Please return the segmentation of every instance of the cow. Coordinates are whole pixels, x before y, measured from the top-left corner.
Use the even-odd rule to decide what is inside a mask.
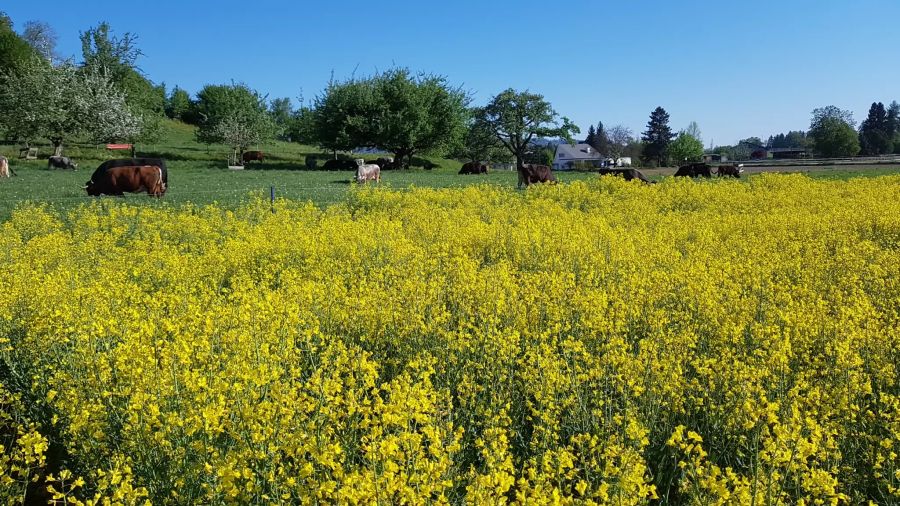
[[[0,156],[0,177],[5,177],[10,178],[10,169],[7,157]]]
[[[381,170],[389,170],[397,168],[397,164],[395,162],[393,158],[380,157],[373,162],[371,162],[379,166]]]
[[[357,170],[356,181],[359,183],[367,183],[370,179],[380,183],[380,174],[381,168],[376,164],[366,164],[364,159],[356,159]]]
[[[50,156],[48,159],[48,169],[52,169],[56,168],[77,170],[77,164],[67,157],[59,156]]]
[[[524,164],[518,168],[518,187],[522,188],[523,182],[525,186],[536,183],[557,182],[549,166],[533,164]]]
[[[108,160],[102,163],[94,172],[85,187],[89,195],[97,196],[102,194],[111,195],[121,195],[125,192],[136,192],[146,189],[150,195],[162,196],[168,188],[167,168],[164,160],[159,158],[128,158]],[[150,167],[157,168],[158,180],[153,178],[153,173],[149,173],[149,178],[144,179],[148,171],[144,170],[135,171],[136,168]],[[129,171],[118,171],[118,168],[132,168],[129,176]],[[115,177],[109,176],[111,172],[115,172]]]
[[[736,178],[740,178],[740,175],[743,171],[743,164],[734,164],[732,165],[722,165],[718,166],[717,173],[718,177],[730,176]]]
[[[246,164],[252,161],[259,161],[261,164],[264,160],[264,153],[261,151],[246,151],[242,153],[242,161]]]
[[[693,178],[703,176],[701,177],[711,178],[711,167],[705,163],[693,163],[679,167],[674,176],[679,177],[691,177]]]
[[[488,165],[478,162],[472,161],[464,164],[458,173],[459,175],[468,174],[486,174],[488,171]]]
[[[122,195],[126,192],[134,193],[146,190],[149,196],[161,197],[167,189],[164,181],[162,168],[158,166],[144,165],[142,166],[123,166],[113,167],[103,171],[96,170],[91,179],[84,188],[90,196],[109,195]]]
[[[622,177],[627,181],[630,181],[636,179],[649,184],[653,184],[654,182],[650,180],[639,171],[635,169],[616,169],[602,168],[598,170],[601,176],[606,175],[610,175]]]
[[[326,161],[323,165],[323,170],[356,170],[357,166],[354,161],[350,160],[340,159],[331,159]]]

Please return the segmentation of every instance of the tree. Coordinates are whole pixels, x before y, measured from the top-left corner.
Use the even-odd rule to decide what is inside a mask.
[[[473,109],[470,113],[467,123],[467,129],[461,144],[454,154],[454,157],[475,162],[488,161],[497,162],[510,160],[510,155],[499,141],[490,127],[483,119],[483,115],[479,109]]]
[[[314,138],[318,146],[333,152],[336,158],[337,151],[347,151],[370,142],[370,134],[366,130],[368,123],[366,118],[374,118],[375,110],[373,88],[369,82],[353,79],[340,83],[336,82],[332,79],[323,94],[316,97],[313,110]]]
[[[285,97],[273,99],[270,103],[269,108],[269,112],[275,125],[279,131],[278,135],[281,140],[287,140],[289,137],[288,128],[288,124],[291,120],[293,111],[293,107],[290,98]]]
[[[27,143],[38,138],[48,138],[55,147],[55,154],[61,154],[64,141],[80,135],[86,135],[97,142],[132,139],[141,129],[142,119],[131,113],[125,102],[124,95],[102,72],[81,72],[69,63],[54,67],[36,59],[17,73],[0,73],[0,105],[3,110],[15,110],[18,114],[8,115],[8,130],[12,136]]]
[[[900,105],[897,101],[893,101],[890,105],[887,112],[887,129],[890,136],[893,140],[894,153],[900,153]]]
[[[633,134],[630,129],[622,125],[616,125],[609,129],[606,135],[608,139],[607,150],[607,155],[612,158],[614,163],[618,164],[619,160],[623,155],[627,149],[629,144],[634,141]]]
[[[167,100],[165,109],[166,115],[170,118],[185,121],[189,118],[192,105],[189,93],[176,85]]]
[[[602,122],[598,122],[596,131],[594,141],[593,143],[587,143],[590,145],[599,153],[604,154],[608,154],[609,146],[608,147],[609,142],[608,135],[604,127]]]
[[[672,132],[669,126],[669,115],[662,107],[658,107],[650,114],[650,119],[647,125],[647,131],[642,134],[642,139],[644,143],[644,150],[643,155],[646,160],[655,160],[658,165],[664,165],[667,160],[667,149],[669,144],[676,135]]]
[[[305,144],[316,144],[315,123],[315,113],[310,107],[302,106],[294,111],[287,126],[287,134],[290,141]]]
[[[585,144],[587,144],[593,147],[596,141],[596,131],[594,126],[590,124],[588,131],[585,141]]]
[[[702,146],[702,133],[700,130],[699,126],[695,121],[691,121],[687,127],[685,128],[683,132],[691,136],[695,139],[701,142]]]
[[[683,162],[695,162],[700,160],[703,154],[703,145],[701,141],[685,131],[681,131],[678,135],[675,140],[671,142],[668,148],[669,156],[674,161],[679,164]]]
[[[232,84],[230,85],[207,85],[197,95],[196,111],[201,120],[196,136],[198,141],[206,144],[219,143],[227,144],[240,154],[247,148],[270,139],[275,134],[275,128],[266,106],[266,98],[243,84]]]
[[[527,92],[518,92],[510,88],[493,97],[487,106],[479,111],[479,117],[510,154],[516,158],[517,169],[521,172],[524,165],[524,159],[533,140],[542,137],[555,137],[562,138],[571,143],[573,135],[581,131],[565,117],[561,117],[561,124],[556,112],[542,95]]]
[[[890,130],[887,112],[882,102],[878,102],[871,105],[867,118],[862,122],[859,132],[859,141],[861,149],[861,154],[869,156],[877,156],[892,152],[893,148],[893,134]]]
[[[28,21],[25,25],[22,37],[41,56],[46,60],[52,63],[57,58],[55,50],[57,41],[57,35],[51,26],[45,22],[35,21]]]
[[[373,79],[373,103],[377,120],[367,123],[370,144],[389,150],[404,167],[408,167],[413,156],[420,153],[443,155],[464,136],[469,97],[459,88],[451,87],[443,76],[421,74],[413,77],[407,69],[391,69]]]
[[[823,157],[836,157],[855,156],[860,150],[858,135],[854,129],[855,123],[852,116],[852,112],[840,109],[834,106],[814,109],[808,135],[813,139],[816,152]]]
[[[13,30],[13,24],[11,19],[4,13],[0,10],[0,72],[10,71],[14,71],[29,63],[29,61],[39,56],[33,47]]]

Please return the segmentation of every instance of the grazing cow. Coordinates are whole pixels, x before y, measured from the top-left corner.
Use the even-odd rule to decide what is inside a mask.
[[[326,161],[323,165],[323,170],[356,170],[357,166],[354,161],[350,160],[338,159],[331,159]]]
[[[395,162],[393,158],[380,157],[372,163],[376,164],[383,170],[389,170],[397,168],[397,164]]]
[[[52,169],[56,168],[77,170],[77,164],[71,161],[68,157],[60,156],[50,156],[48,159],[48,169]]]
[[[524,182],[525,186],[536,183],[556,182],[556,179],[553,174],[550,167],[545,165],[525,164],[518,168],[518,187],[521,188]]]
[[[359,183],[364,183],[370,180],[380,182],[380,174],[381,168],[376,164],[366,164],[364,159],[356,159],[357,171],[356,181]]]
[[[158,166],[144,165],[142,166],[120,166],[109,168],[103,171],[99,169],[94,172],[91,179],[84,188],[90,196],[109,195],[122,195],[126,192],[134,193],[146,190],[149,196],[161,197],[166,192],[166,185],[164,181],[162,168]]]
[[[261,151],[246,151],[242,153],[242,161],[246,164],[252,161],[257,161],[261,163],[264,161],[264,153]]]
[[[736,178],[740,178],[740,175],[743,171],[743,164],[735,164],[733,165],[722,165],[718,166],[717,173],[718,177],[730,176]]]
[[[7,157],[0,156],[0,177],[10,177],[10,170]]]
[[[473,162],[468,162],[463,165],[459,172],[460,175],[467,174],[484,174],[488,173],[488,166],[482,163],[471,161]]]
[[[635,169],[614,169],[602,168],[598,170],[601,176],[606,175],[610,175],[622,177],[627,181],[630,181],[636,179],[649,184],[653,184],[654,182],[648,179],[639,171]]]
[[[674,176],[681,177],[691,177],[693,178],[703,176],[701,177],[711,178],[711,167],[705,163],[694,163],[679,167]]]

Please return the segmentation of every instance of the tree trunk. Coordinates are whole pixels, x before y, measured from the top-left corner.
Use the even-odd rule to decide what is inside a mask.
[[[51,141],[53,143],[54,147],[54,156],[61,156],[63,148],[62,139],[55,139]]]
[[[518,175],[518,180],[517,187],[521,189],[524,182],[524,177],[523,173],[524,165],[524,160],[522,154],[516,152],[516,167]]]

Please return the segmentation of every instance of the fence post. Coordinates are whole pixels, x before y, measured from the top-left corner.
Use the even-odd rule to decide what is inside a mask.
[[[274,207],[275,193],[275,188],[274,186],[270,186],[270,197],[271,211],[274,215],[275,211]]]

